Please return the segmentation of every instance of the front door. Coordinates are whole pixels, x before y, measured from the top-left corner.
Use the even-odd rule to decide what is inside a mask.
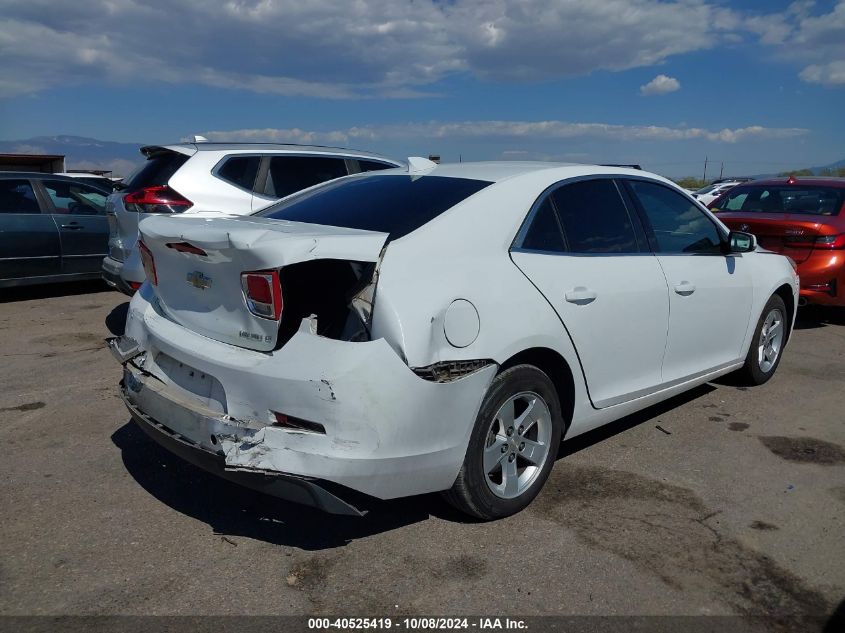
[[[566,181],[539,200],[511,255],[516,264],[543,294],[558,314],[572,339],[582,365],[593,405],[600,408],[624,402],[652,391],[659,385],[669,317],[669,300],[665,279],[657,258],[649,251],[643,230],[635,213],[627,208],[614,181],[608,178]]]
[[[742,357],[742,347],[749,324],[753,293],[751,272],[740,254],[724,254],[722,246],[727,234],[711,217],[686,197],[667,186],[653,181],[631,179],[626,182],[639,204],[654,251],[666,277],[670,300],[669,330],[663,369],[664,383],[676,382],[734,363]]]
[[[56,225],[48,213],[42,213],[31,182],[26,179],[0,179],[0,281],[51,276],[60,274],[60,243]]]
[[[53,207],[52,212],[61,239],[62,261],[62,274],[72,274],[95,273],[101,270],[102,261],[108,250],[109,228],[105,212],[106,194],[100,190],[80,182],[65,180],[45,180],[41,183]]]

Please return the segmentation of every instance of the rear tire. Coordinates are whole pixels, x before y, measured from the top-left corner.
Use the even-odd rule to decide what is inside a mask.
[[[545,373],[532,365],[517,365],[498,374],[491,384],[482,403],[470,438],[464,463],[452,488],[442,494],[449,503],[462,512],[479,519],[490,520],[505,517],[521,511],[536,497],[549,475],[557,455],[564,426],[559,399],[553,383]]]
[[[781,360],[783,348],[787,339],[788,318],[784,301],[777,295],[773,295],[766,304],[757,323],[746,359],[743,367],[736,372],[737,378],[744,384],[754,386],[764,384],[773,376]]]

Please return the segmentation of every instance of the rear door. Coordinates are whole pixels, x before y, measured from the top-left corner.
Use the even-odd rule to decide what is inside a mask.
[[[538,200],[511,253],[513,261],[542,293],[558,314],[572,339],[582,364],[593,404],[600,408],[624,402],[654,390],[661,382],[661,370],[669,318],[669,298],[665,279],[656,257],[649,251],[644,232],[634,211],[627,206],[615,182],[610,177],[561,183]]]
[[[78,181],[44,179],[39,183],[51,206],[50,212],[59,231],[62,255],[61,274],[78,274],[98,272],[108,248],[109,229],[105,212],[107,194],[100,189]]]
[[[348,175],[346,160],[342,157],[310,155],[275,155],[269,157],[265,165],[260,169],[253,199],[253,210],[257,211],[266,207],[282,198],[314,185]]]
[[[669,290],[670,312],[667,346],[662,372],[664,383],[676,382],[734,362],[742,356],[742,346],[749,323],[753,292],[751,271],[740,254],[723,255],[721,244],[726,237],[722,228],[686,196],[661,183],[642,179],[627,179],[627,184],[638,205],[654,251],[666,277]]]
[[[52,276],[60,274],[60,243],[57,228],[51,216],[42,212],[32,183],[27,179],[0,179],[0,280],[11,280],[32,277]]]

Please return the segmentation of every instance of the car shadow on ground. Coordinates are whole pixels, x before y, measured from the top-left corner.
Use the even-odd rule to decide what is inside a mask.
[[[343,546],[355,540],[428,519],[432,508],[443,503],[437,495],[426,495],[387,502],[375,501],[364,518],[334,515],[257,492],[217,477],[173,455],[153,441],[133,422],[129,421],[112,435],[112,441],[121,451],[125,467],[134,480],[154,497],[177,511],[207,523],[217,535],[234,537],[241,536],[276,544],[295,547],[307,550],[321,550]]]
[[[89,281],[65,282],[29,286],[13,287],[0,289],[0,303],[4,303],[51,298],[103,292],[116,292],[101,280],[91,280]]]
[[[664,401],[603,426],[563,442],[556,458],[559,460],[583,450],[641,424],[653,421],[670,411],[716,390],[716,387],[709,384],[704,384]],[[671,434],[671,430],[667,430],[663,426],[655,432]]]
[[[841,326],[845,325],[845,308],[808,305],[798,309],[794,330],[812,329],[832,325],[836,325]]]
[[[125,328],[129,305],[129,300],[112,309],[106,317],[105,322],[106,328],[115,336],[121,336],[124,334]]]
[[[320,550],[344,546],[357,539],[396,529],[434,517],[453,522],[472,523],[477,522],[450,507],[437,493],[389,501],[373,501],[364,517],[329,515],[321,511],[275,498],[243,487],[208,473],[173,455],[153,441],[130,420],[112,435],[112,441],[121,451],[124,464],[129,474],[153,497],[177,511],[207,523],[219,536],[244,537],[309,550]],[[715,387],[703,385],[686,393],[563,443],[558,458],[568,456],[636,426],[651,421],[673,409],[713,391]]]

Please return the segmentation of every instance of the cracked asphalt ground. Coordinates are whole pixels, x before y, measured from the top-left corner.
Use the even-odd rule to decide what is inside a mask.
[[[0,292],[0,509],[0,614],[333,614],[337,615],[456,614],[828,614],[842,606],[845,584],[845,312],[804,311],[775,379],[757,389],[715,383],[565,444],[546,489],[526,512],[486,525],[464,521],[433,495],[384,504],[364,519],[339,518],[268,498],[209,476],[162,451],[135,427],[115,393],[121,371],[102,343],[126,299],[95,284]]]

